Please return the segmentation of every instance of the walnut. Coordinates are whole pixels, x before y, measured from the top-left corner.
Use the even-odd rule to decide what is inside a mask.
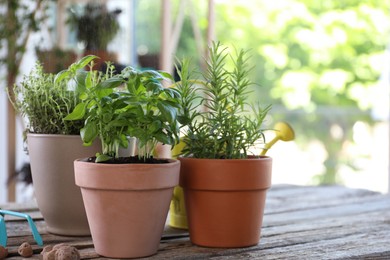
[[[33,255],[33,251],[31,245],[27,242],[25,242],[19,246],[18,251],[19,255],[21,255],[23,257],[31,257]]]
[[[48,251],[44,253],[43,254],[43,260],[56,260],[56,250],[50,250],[52,251]]]
[[[80,255],[78,251],[75,247],[69,246],[62,246],[64,247],[59,247],[59,249],[57,249],[57,251],[55,255],[56,256],[56,260],[78,260],[80,259]]]
[[[49,252],[53,250],[53,245],[49,245],[45,246],[42,250],[40,254],[42,255],[46,253],[47,252]]]
[[[53,250],[53,245],[50,245],[46,246],[42,249],[41,254],[42,255],[47,252],[51,252],[49,251]]]
[[[47,246],[43,249],[41,253],[43,256],[43,260],[78,260],[80,259],[80,255],[78,251],[75,247],[67,245],[68,244],[63,243],[52,246],[52,245]]]

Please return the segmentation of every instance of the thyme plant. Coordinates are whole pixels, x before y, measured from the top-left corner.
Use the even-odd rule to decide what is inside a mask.
[[[249,104],[248,100],[251,92],[249,88],[253,83],[248,79],[249,69],[247,63],[247,52],[243,50],[238,51],[236,57],[229,56],[226,48],[216,41],[209,49],[209,59],[207,63],[207,68],[200,79],[192,79],[194,72],[190,69],[190,60],[182,60],[177,68],[181,81],[175,84],[181,96],[180,101],[181,106],[179,118],[184,130],[184,135],[182,139],[185,144],[182,155],[197,158],[222,159],[232,159],[247,158],[250,149],[258,142],[265,142],[262,127],[263,122],[271,106],[263,108]],[[233,69],[228,71],[226,63],[229,57],[233,62]],[[195,87],[202,82],[202,86],[198,91]],[[200,104],[204,107],[205,111],[199,109]]]
[[[55,134],[78,135],[83,123],[82,121],[67,121],[63,119],[76,107],[79,102],[78,94],[68,85],[70,78],[64,77],[60,80],[55,81],[55,75],[43,72],[43,67],[38,61],[31,72],[25,76],[20,84],[14,85],[13,89],[15,96],[15,100],[13,104],[15,108],[26,120],[26,131],[31,133],[44,134]],[[7,88],[7,92],[10,93],[10,89]],[[12,102],[11,98],[8,99]]]

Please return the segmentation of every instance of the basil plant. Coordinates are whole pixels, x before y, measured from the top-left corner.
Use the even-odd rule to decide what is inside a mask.
[[[169,73],[151,70],[138,70],[132,67],[128,67],[116,75],[112,64],[108,64],[107,69],[104,73],[93,69],[94,61],[98,57],[90,55],[82,58],[89,63],[89,70],[72,71],[71,67],[60,75],[65,76],[72,74],[76,82],[75,86],[80,94],[81,101],[65,119],[74,120],[84,119],[84,126],[80,132],[84,145],[91,145],[94,140],[100,138],[102,145],[102,154],[96,154],[96,162],[114,161],[119,158],[118,151],[120,147],[127,148],[129,135],[138,139],[138,159],[145,162],[153,156],[154,150],[158,142],[172,146],[179,142],[179,126],[177,121],[180,95],[177,90],[163,87],[164,80],[172,81],[172,77]]]

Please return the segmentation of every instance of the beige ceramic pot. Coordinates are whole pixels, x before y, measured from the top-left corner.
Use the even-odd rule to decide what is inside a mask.
[[[155,254],[158,249],[166,220],[173,189],[179,183],[180,162],[176,160],[169,160],[169,163],[161,164],[108,164],[87,162],[81,159],[74,162],[76,183],[81,189],[90,227],[95,250],[99,254],[106,257],[119,258],[130,258],[143,257]]]
[[[199,246],[232,248],[252,246],[259,243],[266,195],[266,191],[271,185],[272,158],[268,157],[230,160],[226,159],[209,159],[179,158],[181,165],[180,185],[183,187],[191,242]]]
[[[79,236],[90,235],[89,228],[80,190],[75,184],[73,161],[78,158],[92,156],[101,149],[99,143],[89,147],[83,146],[80,136],[60,135],[32,134],[28,134],[27,139],[35,197],[39,208],[46,223],[48,232],[60,235],[75,236]]]

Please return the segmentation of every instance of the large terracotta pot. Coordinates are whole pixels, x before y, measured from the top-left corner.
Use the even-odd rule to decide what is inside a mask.
[[[266,191],[271,185],[272,158],[268,157],[260,158],[242,159],[210,159],[178,158],[181,162],[181,168],[180,185],[184,188],[184,193],[190,237],[192,243],[200,246],[211,247],[224,247],[228,248],[252,246],[259,243],[266,195]]]
[[[89,228],[85,211],[80,190],[75,184],[73,161],[78,158],[92,156],[101,149],[99,144],[95,144],[89,147],[83,146],[80,136],[70,135],[27,134],[27,139],[35,197],[39,208],[46,223],[48,232],[60,235],[79,236],[90,235]]]
[[[179,183],[180,162],[176,160],[169,160],[169,163],[159,164],[113,164],[91,163],[84,160],[76,160],[74,164],[76,183],[81,189],[96,252],[103,256],[115,258],[131,258],[148,256],[157,253],[166,220],[173,189]]]

